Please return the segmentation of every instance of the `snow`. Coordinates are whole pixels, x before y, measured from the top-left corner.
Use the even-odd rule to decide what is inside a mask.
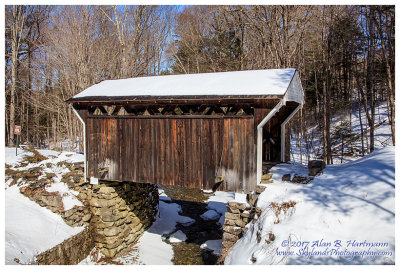
[[[75,206],[83,206],[82,202],[78,200],[76,196],[80,193],[79,192],[72,190],[69,189],[66,183],[60,182],[55,182],[50,185],[50,186],[45,188],[46,191],[51,192],[57,192],[61,195],[65,211],[71,209]]]
[[[172,265],[173,251],[172,246],[162,241],[162,238],[158,235],[153,233],[145,232],[140,239],[137,244],[139,253],[139,262],[148,265]]]
[[[33,153],[20,149],[18,149],[17,154],[16,156],[16,150],[15,148],[5,147],[5,162],[8,164],[13,166],[16,165],[22,161],[25,156],[33,156]]]
[[[176,228],[176,224],[179,223],[189,225],[196,221],[188,217],[179,215],[182,210],[178,204],[174,203],[168,203],[163,201],[159,201],[159,214],[157,215],[156,220],[148,230],[143,235],[137,243],[139,263],[148,265],[163,265],[168,264],[172,265],[173,251],[172,246],[162,241],[163,235],[167,235],[171,234],[170,241],[186,241],[186,235],[180,231],[173,233]],[[162,193],[161,189],[158,193]]]
[[[375,112],[375,125],[384,122],[384,123],[375,129],[374,140],[375,149],[380,149],[387,146],[392,146],[391,131],[387,115],[387,104],[384,102],[376,105]],[[351,130],[352,134],[361,134],[361,128],[358,108],[354,108],[350,117],[349,112],[345,115],[337,112],[331,120],[331,136],[333,136],[335,129],[341,125],[344,121],[351,122]],[[311,150],[309,154],[310,159],[318,159],[322,154],[323,147],[322,136],[318,130],[319,126],[315,124],[315,126],[307,128],[307,136],[310,138],[308,142]],[[306,144],[306,140],[301,141],[295,135],[291,139],[291,160],[293,161],[307,163]],[[362,146],[361,139],[360,137],[352,142],[353,149],[357,155],[348,156],[344,156],[342,162],[340,154],[340,149],[335,152],[340,156],[333,156],[333,163],[336,164],[345,163],[359,158]],[[366,113],[362,107],[361,114],[361,121],[363,124],[362,129],[365,133],[368,127],[366,123]],[[367,133],[368,139],[364,136],[364,146],[366,150],[367,143],[369,143],[369,130]],[[332,148],[340,145],[341,141],[336,141],[332,140]],[[344,153],[350,152],[350,144],[346,144],[344,147]],[[299,142],[302,142],[301,147],[301,153]]]
[[[283,175],[287,174],[291,174],[291,179],[296,175],[304,177],[308,177],[308,167],[299,163],[295,162],[291,162],[289,163],[284,163],[280,164],[277,166],[272,167],[269,172],[273,175],[273,179],[282,179]],[[269,184],[266,185],[269,186]]]
[[[169,198],[166,194],[164,190],[160,189],[159,190],[159,200],[166,202],[170,202],[172,201],[171,198]]]
[[[217,191],[211,196],[210,196],[208,200],[205,201],[208,202],[218,202],[221,204],[214,204],[217,205],[222,205],[227,203],[235,199],[235,193],[233,192],[227,192]],[[214,209],[218,212],[219,212],[218,209]],[[210,207],[210,204],[208,204],[208,207]],[[225,211],[226,210],[222,211],[225,212]]]
[[[174,243],[183,242],[181,241],[186,241],[187,239],[186,235],[180,230],[177,231],[170,236],[169,241],[169,242]]]
[[[34,155],[31,152],[23,150],[19,152],[17,156],[15,156],[15,148],[11,148],[5,147],[5,162],[10,165],[11,165],[13,170],[19,170],[21,171],[31,169],[37,167],[41,167],[43,173],[40,177],[45,177],[45,173],[53,173],[56,175],[52,178],[52,182],[45,186],[45,190],[49,192],[58,192],[62,197],[64,208],[64,210],[69,210],[76,206],[83,206],[82,202],[76,198],[79,192],[69,189],[66,183],[61,182],[62,176],[71,171],[63,165],[62,166],[56,165],[60,162],[67,162],[71,163],[80,162],[84,162],[84,155],[74,152],[61,152],[50,150],[38,150],[39,153],[48,158],[47,159],[37,163],[30,163],[23,167],[16,166],[22,162],[24,157],[28,155],[30,156]]]
[[[217,255],[221,255],[223,247],[222,243],[222,239],[217,239],[219,240],[209,240],[204,243],[200,246],[203,249],[207,249],[213,251],[214,254]]]
[[[224,224],[225,218],[226,207],[227,203],[231,201],[240,203],[244,203],[248,204],[246,197],[246,194],[239,193],[229,192],[216,191],[213,195],[209,197],[210,198],[204,202],[208,203],[206,208],[210,210],[206,212],[200,216],[204,219],[218,219],[217,215],[219,215],[219,219],[218,222],[221,226]],[[211,212],[212,210],[216,212],[215,213]]]
[[[247,195],[242,193],[235,193],[234,199],[231,201],[243,204],[247,204],[249,207],[249,204],[246,198]]]
[[[185,224],[187,225],[191,224],[196,221],[188,217],[179,215],[180,212],[182,211],[180,205],[173,203],[167,203],[163,201],[159,201],[159,215],[156,220],[149,229],[148,232],[155,233],[161,235],[168,234],[172,233],[175,229],[177,223]]]
[[[215,220],[220,218],[220,214],[214,210],[209,210],[205,212],[200,216],[200,217],[205,220]]]
[[[53,247],[62,242],[66,239],[82,231],[85,227],[77,227],[73,228],[66,224],[60,216],[43,207],[40,206],[20,193],[19,188],[25,185],[21,177],[16,185],[9,187],[10,180],[5,184],[5,191],[6,251],[6,264],[16,264],[13,258],[18,258],[22,264],[34,262],[35,256]],[[83,162],[83,155],[78,153],[70,152],[60,152],[49,150],[38,150],[40,154],[49,158],[37,163],[30,163],[23,167],[19,167],[20,164],[27,155],[32,156],[31,152],[19,149],[16,157],[14,148],[5,147],[5,163],[11,165],[11,169],[21,171],[39,167],[41,168],[41,174],[39,178],[45,177],[45,173],[54,173],[55,175],[45,187],[46,191],[51,192],[58,192],[62,197],[64,210],[68,210],[76,206],[83,206],[82,202],[77,199],[78,191],[70,190],[65,183],[61,182],[62,176],[71,171],[63,165],[57,165],[58,162]]]
[[[385,147],[361,159],[344,164],[327,166],[322,175],[317,176],[313,181],[306,185],[280,181],[273,176],[274,182],[259,196],[257,204],[262,210],[261,215],[254,224],[247,224],[248,231],[234,246],[225,260],[225,264],[362,264],[394,264],[395,258],[395,222],[395,174],[395,152],[394,147]],[[348,256],[335,254],[306,256],[302,249],[308,243],[308,251],[323,252],[326,248],[323,243],[328,243],[332,245],[329,250],[337,249],[342,252],[371,251],[387,252],[387,256],[370,256],[364,255]],[[271,203],[279,203],[293,201],[297,204],[276,216]],[[385,247],[371,247],[353,246],[353,241],[373,243],[384,243]],[[280,164],[272,171],[284,173],[286,164]],[[272,232],[276,239],[268,244],[266,241]],[[291,241],[291,247],[284,241]],[[332,246],[340,243],[340,247]],[[257,261],[252,262],[252,258]]]
[[[267,70],[260,70],[208,73],[176,75],[156,76],[104,81],[92,86],[72,98],[81,98],[95,96],[112,96],[116,97],[121,96],[185,96],[200,95],[200,96],[211,95],[284,95],[290,84],[295,73],[295,69],[271,69]]]
[[[61,152],[50,150],[43,150],[41,149],[37,151],[44,156],[49,158],[38,163],[31,163],[24,167],[16,168],[12,169],[19,170],[24,170],[29,169],[35,167],[42,166],[42,167],[49,163],[55,165],[60,162],[70,162],[68,163],[84,162],[84,155],[80,153],[74,152]],[[22,161],[25,156],[32,156],[33,154],[28,151],[19,149],[17,157],[15,154],[15,148],[5,147],[5,163],[6,163],[12,166],[16,166]]]
[[[20,193],[18,186],[6,187],[5,194],[5,264],[16,264],[13,258],[18,258],[22,264],[27,264],[35,261],[35,256],[55,246],[74,235],[80,233],[85,227],[77,227],[73,228],[66,224],[60,216],[43,207],[40,206]]]

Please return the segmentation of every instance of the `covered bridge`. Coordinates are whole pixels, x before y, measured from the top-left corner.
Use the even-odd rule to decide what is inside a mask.
[[[285,141],[285,125],[303,104],[303,91],[298,73],[295,69],[261,70],[145,77],[104,81],[88,88],[68,100],[84,125],[85,135],[85,172],[87,180],[92,177],[102,180],[115,181],[125,181],[193,187],[205,189],[217,188],[224,191],[246,192],[253,190],[262,176],[262,161],[288,161],[290,149]]]

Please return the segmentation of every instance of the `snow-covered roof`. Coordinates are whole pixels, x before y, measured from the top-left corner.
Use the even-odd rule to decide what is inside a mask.
[[[297,73],[295,69],[269,69],[265,70],[258,70],[208,73],[156,76],[142,77],[126,79],[112,80],[107,80],[92,86],[73,97],[70,101],[77,100],[83,100],[95,97],[107,97],[107,99],[121,97],[167,97],[214,96],[284,96],[290,88],[293,79]],[[300,89],[298,84],[294,85],[294,92],[302,92],[300,82]]]

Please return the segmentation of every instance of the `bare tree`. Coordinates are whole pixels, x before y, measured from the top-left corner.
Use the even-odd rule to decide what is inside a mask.
[[[10,92],[9,115],[9,124],[8,145],[11,146],[14,144],[13,138],[14,138],[15,113],[15,97],[18,80],[17,75],[17,67],[19,59],[19,52],[24,33],[23,32],[26,18],[25,9],[23,6],[16,6],[14,5],[11,9],[11,22],[10,27],[11,39],[11,85]]]

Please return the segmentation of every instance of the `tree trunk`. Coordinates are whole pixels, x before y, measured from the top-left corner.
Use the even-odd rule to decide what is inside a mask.
[[[12,14],[13,22],[11,26],[11,81],[9,115],[9,131],[8,146],[14,146],[14,136],[13,131],[14,133],[15,117],[15,98],[17,83],[17,78],[18,54],[21,42],[22,32],[24,26],[25,18],[25,14],[22,6],[16,6],[14,5],[12,9]]]

